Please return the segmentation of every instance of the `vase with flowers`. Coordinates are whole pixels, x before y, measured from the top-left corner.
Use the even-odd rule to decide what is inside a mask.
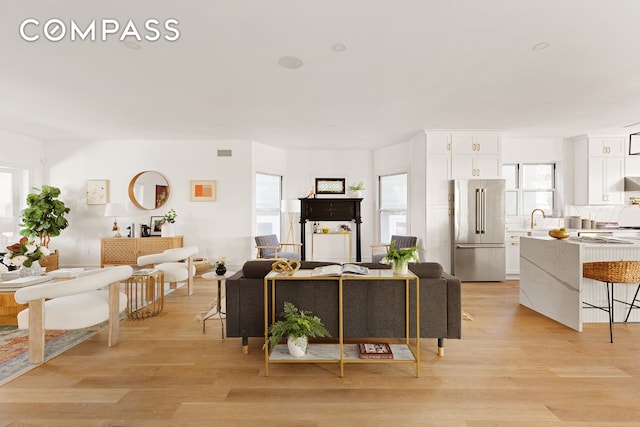
[[[175,236],[175,225],[177,214],[174,209],[170,209],[162,218],[161,231],[161,237],[171,237]]]
[[[391,265],[394,273],[403,275],[408,273],[408,262],[419,262],[419,258],[417,252],[420,248],[418,246],[414,246],[407,248],[396,248],[395,241],[392,241],[387,254],[384,258],[385,262]]]
[[[214,268],[217,275],[222,276],[227,272],[226,263],[226,257],[221,257],[217,259],[213,265]]]
[[[22,237],[19,242],[7,247],[7,252],[3,258],[3,262],[5,265],[19,268],[19,276],[22,277],[34,275],[40,275],[44,272],[38,261],[43,257],[49,255],[50,251],[44,246],[40,246],[31,241],[29,241],[27,237]]]

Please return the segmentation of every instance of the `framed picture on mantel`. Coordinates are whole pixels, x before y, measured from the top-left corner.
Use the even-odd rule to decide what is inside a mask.
[[[345,194],[345,178],[315,178],[315,194]]]

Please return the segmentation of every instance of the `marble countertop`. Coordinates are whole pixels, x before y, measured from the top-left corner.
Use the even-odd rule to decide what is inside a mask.
[[[523,236],[522,238],[541,240],[556,241],[579,245],[605,246],[610,247],[640,247],[640,239],[631,237],[620,238],[606,237],[572,237],[565,239],[556,239],[549,236]]]

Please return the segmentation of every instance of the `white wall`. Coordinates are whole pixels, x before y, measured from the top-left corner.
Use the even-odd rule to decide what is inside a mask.
[[[150,216],[161,216],[173,207],[177,213],[177,233],[185,236],[185,245],[197,245],[201,256],[208,256],[212,263],[217,257],[226,256],[230,266],[240,265],[251,254],[252,206],[253,195],[252,146],[251,141],[137,141],[47,142],[45,146],[46,167],[48,171],[47,183],[62,188],[61,198],[71,210],[69,217],[70,226],[50,245],[61,250],[61,264],[67,266],[99,265],[100,255],[100,238],[111,236],[112,218],[104,218],[104,205],[86,205],[86,179],[109,179],[111,202],[126,202],[130,216],[117,220],[123,229],[132,222],[149,224]],[[138,172],[155,169],[168,179],[171,190],[170,198],[166,205],[156,210],[140,210],[128,201],[128,184]],[[217,202],[190,202],[190,180],[210,180],[217,180]],[[217,149],[232,149],[232,157],[217,157]]]

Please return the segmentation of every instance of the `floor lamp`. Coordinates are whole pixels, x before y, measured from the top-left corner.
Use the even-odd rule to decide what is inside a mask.
[[[297,199],[290,200],[281,200],[281,211],[287,213],[288,213],[289,223],[289,228],[287,236],[285,243],[295,243],[295,237],[293,227],[294,215],[300,212],[300,201]]]

